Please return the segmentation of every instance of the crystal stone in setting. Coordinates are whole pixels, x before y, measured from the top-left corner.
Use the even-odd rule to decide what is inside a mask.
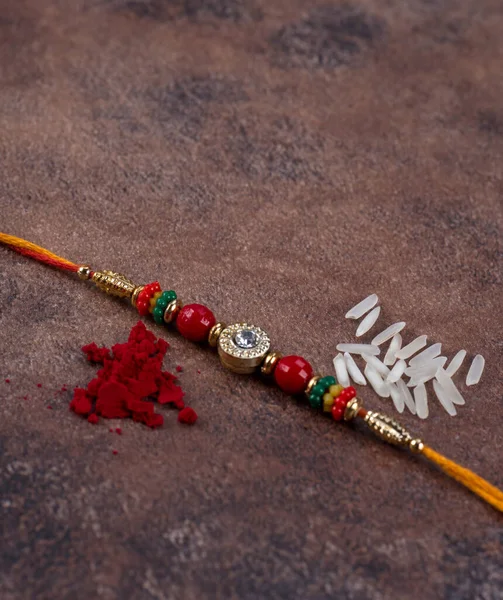
[[[237,346],[244,349],[249,349],[253,348],[257,345],[258,341],[258,337],[255,331],[248,329],[242,329],[235,335],[234,340]]]

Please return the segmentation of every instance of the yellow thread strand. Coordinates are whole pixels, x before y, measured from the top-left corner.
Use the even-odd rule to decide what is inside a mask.
[[[24,250],[28,250],[37,253],[50,259],[66,265],[70,267],[79,267],[76,264],[64,258],[57,255],[42,247],[21,238],[3,233],[0,232],[0,243]]]
[[[440,454],[428,446],[424,446],[422,453],[428,459],[436,464],[448,475],[459,482],[488,503],[501,512],[503,512],[503,492],[470,470],[461,466]]]

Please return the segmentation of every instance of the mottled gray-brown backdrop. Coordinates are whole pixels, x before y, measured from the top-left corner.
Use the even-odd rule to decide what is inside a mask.
[[[187,301],[205,302],[227,323],[243,318],[267,328],[279,350],[302,354],[328,373],[337,342],[353,340],[354,323],[343,320],[346,309],[372,291],[378,292],[384,309],[379,326],[405,319],[407,340],[425,332],[451,356],[462,347],[488,357],[482,384],[464,391],[468,402],[450,419],[430,394],[431,416],[426,422],[405,414],[402,420],[435,447],[503,487],[501,439],[503,336],[503,8],[501,0],[134,0],[0,0],[0,229],[33,240],[75,261],[121,270],[137,281],[160,280]],[[499,600],[503,597],[503,526],[497,513],[431,467],[348,427],[340,427],[258,380],[243,379],[221,369],[217,357],[152,324],[152,329],[172,342],[165,368],[183,364],[181,383],[201,419],[192,429],[176,424],[176,413],[163,409],[167,425],[157,432],[127,421],[122,436],[109,433],[108,421],[93,427],[68,411],[71,393],[56,394],[62,385],[83,386],[95,374],[78,349],[92,340],[109,345],[124,339],[137,318],[130,308],[67,276],[0,248],[0,595],[3,600],[33,599],[176,600],[206,599]],[[393,412],[390,404],[365,389],[366,404]]]

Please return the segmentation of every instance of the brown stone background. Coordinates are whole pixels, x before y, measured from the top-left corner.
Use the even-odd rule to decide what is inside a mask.
[[[468,404],[450,419],[430,394],[431,417],[423,422],[404,414],[402,421],[440,450],[503,487],[501,439],[503,334],[503,4],[498,0],[234,0],[0,0],[0,230],[28,238],[76,261],[123,271],[139,282],[159,278],[167,288],[174,287],[184,300],[207,302],[224,321],[247,319],[266,328],[280,350],[303,354],[327,373],[338,342],[353,340],[354,323],[343,320],[344,311],[370,292],[378,292],[383,305],[382,327],[404,318],[407,340],[425,332],[451,356],[460,348],[487,356],[486,371],[480,386],[463,390]],[[95,373],[78,349],[92,340],[108,345],[124,340],[137,318],[131,309],[72,278],[0,248],[0,596],[2,600],[37,599],[380,599],[503,599],[503,517],[428,465],[348,427],[341,427],[261,382],[224,372],[215,356],[152,324],[171,344],[165,368],[183,364],[181,383],[201,419],[192,429],[176,424],[176,414],[165,409],[166,427],[155,432],[132,422],[121,423],[123,436],[109,434],[109,421],[92,426],[67,411],[71,393],[56,395],[59,387],[84,385]],[[388,403],[364,389],[367,405],[394,413]]]

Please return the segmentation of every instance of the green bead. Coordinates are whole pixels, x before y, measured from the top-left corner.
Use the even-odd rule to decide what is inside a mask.
[[[323,383],[323,380],[319,380],[313,388],[311,394],[312,395],[316,395],[321,397],[326,391],[327,389],[327,385]]]
[[[163,310],[163,312],[172,301],[176,300],[177,296],[175,292],[171,290],[169,291],[164,291],[158,299],[156,303],[155,308],[159,308]]]
[[[167,290],[169,291],[164,291],[161,296],[161,298],[166,299],[168,304],[173,301],[177,299],[177,295],[175,291],[171,290]]]
[[[155,322],[158,324],[163,324],[164,320],[164,310],[166,309],[163,309],[156,304],[156,306],[154,309],[152,314]]]
[[[327,389],[332,385],[335,385],[337,382],[334,376],[326,376],[319,380],[318,384],[322,384],[326,387],[324,388]]]
[[[309,400],[310,404],[313,409],[321,409],[323,404],[322,396],[318,394],[311,394]]]

